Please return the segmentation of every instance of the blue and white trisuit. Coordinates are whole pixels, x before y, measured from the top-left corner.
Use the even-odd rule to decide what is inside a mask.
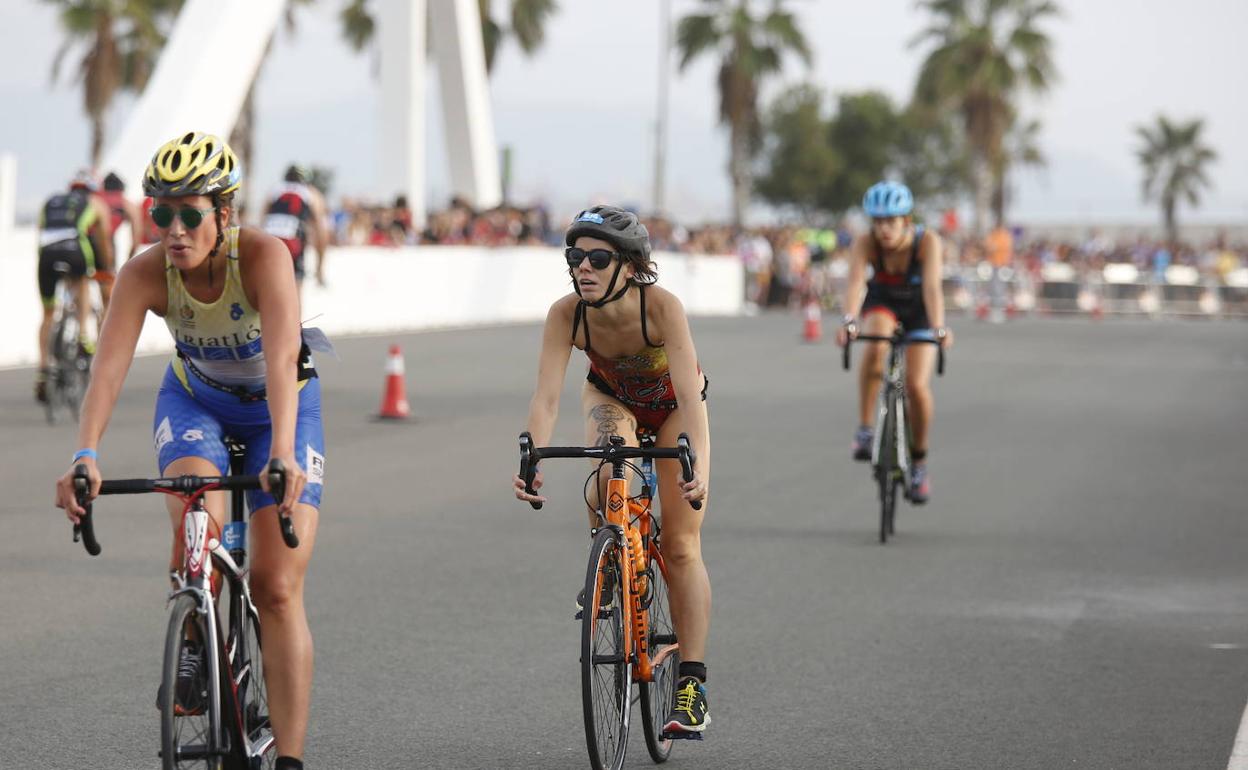
[[[154,422],[154,441],[161,473],[176,459],[192,456],[210,460],[223,475],[229,472],[228,451],[223,439],[228,436],[246,444],[244,474],[258,474],[263,470],[270,453],[272,429],[265,391],[266,365],[262,345],[260,313],[249,304],[242,285],[238,254],[239,227],[228,229],[225,286],[219,299],[212,303],[199,302],[186,291],[180,271],[165,258],[168,299],[165,321],[176,343],[176,355],[168,368],[157,398]],[[305,345],[299,368],[299,397],[295,435],[295,457],[308,478],[299,502],[319,507],[324,483],[324,440],[321,416],[320,386]],[[248,508],[253,512],[275,502],[272,497],[261,489],[247,492]]]

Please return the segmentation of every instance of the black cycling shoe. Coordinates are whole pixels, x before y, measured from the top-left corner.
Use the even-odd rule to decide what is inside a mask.
[[[206,701],[206,684],[204,674],[204,660],[200,644],[187,640],[181,649],[174,695],[174,711],[176,715],[183,716],[199,715],[204,713]]]
[[[613,571],[607,571],[601,584],[599,612],[608,611],[614,609],[615,587],[615,575]],[[576,619],[581,619],[583,614],[585,592],[583,588],[578,593],[576,600]]]
[[[681,680],[676,687],[673,706],[662,731],[662,738],[702,740],[702,734],[710,722],[705,685],[695,677],[689,676]]]
[[[34,390],[36,401],[41,404],[48,404],[48,384],[49,374],[47,370],[39,370],[34,386]]]

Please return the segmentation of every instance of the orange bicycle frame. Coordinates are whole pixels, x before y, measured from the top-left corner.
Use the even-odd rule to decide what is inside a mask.
[[[675,651],[679,645],[666,645],[656,651],[649,649],[649,625],[648,608],[642,604],[647,588],[645,571],[651,552],[666,582],[666,567],[652,537],[653,518],[650,513],[652,500],[648,497],[630,498],[628,480],[612,478],[608,480],[604,516],[608,525],[618,526],[624,534],[622,554],[620,560],[621,579],[625,592],[623,603],[628,609],[627,620],[629,627],[625,637],[625,655],[632,659],[634,680],[653,682],[654,668]]]

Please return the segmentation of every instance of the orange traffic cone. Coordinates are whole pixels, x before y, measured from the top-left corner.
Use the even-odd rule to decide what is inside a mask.
[[[386,376],[385,386],[380,411],[377,416],[382,419],[393,419],[400,420],[410,418],[410,409],[406,394],[404,361],[398,345],[390,346],[389,354],[385,368]]]
[[[821,320],[821,312],[818,301],[812,300],[805,305],[805,319],[803,327],[803,339],[807,342],[816,342],[820,340],[822,335]]]

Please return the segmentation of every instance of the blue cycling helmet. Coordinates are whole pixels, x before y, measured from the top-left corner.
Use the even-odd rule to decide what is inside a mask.
[[[882,181],[869,188],[863,199],[863,208],[870,217],[888,217],[909,215],[912,211],[914,203],[913,195],[907,186],[899,182]]]

